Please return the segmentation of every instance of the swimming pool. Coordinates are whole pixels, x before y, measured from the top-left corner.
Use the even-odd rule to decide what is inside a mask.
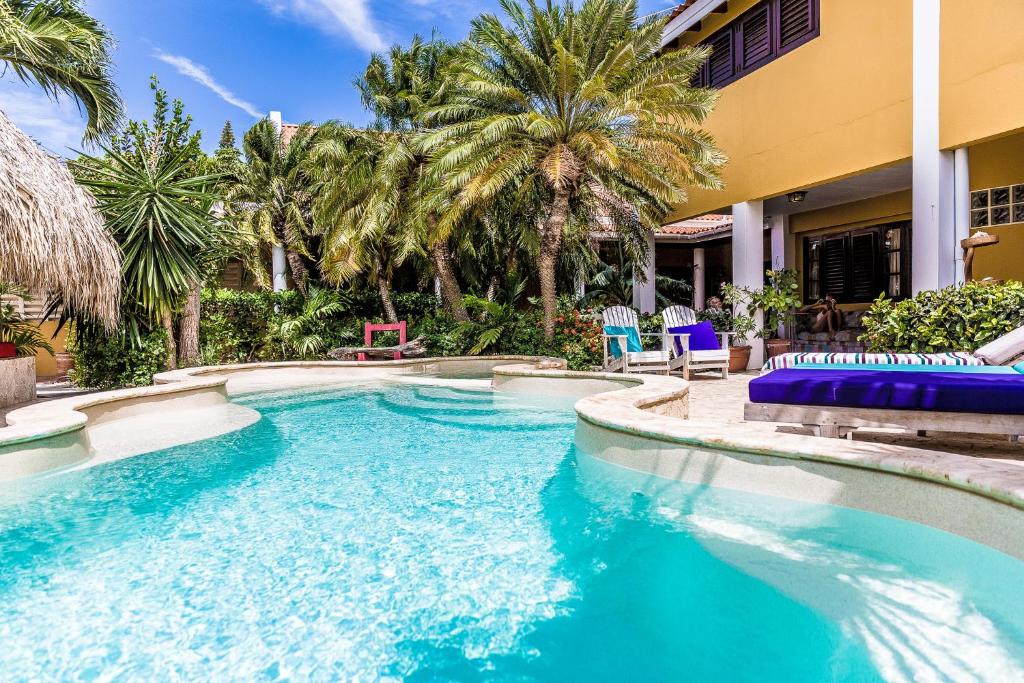
[[[0,670],[9,678],[254,679],[569,680],[911,680],[917,677],[1010,680],[1024,675],[1024,562],[935,529],[869,513],[659,479],[607,465],[575,449],[572,401],[442,387],[392,386],[260,394],[240,401],[264,415],[252,426],[218,438],[0,488]]]

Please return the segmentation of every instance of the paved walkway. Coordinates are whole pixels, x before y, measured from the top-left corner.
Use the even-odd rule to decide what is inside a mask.
[[[764,431],[767,436],[776,431],[810,435],[811,431],[798,425],[786,425],[758,422],[746,423],[743,417],[743,407],[747,399],[747,384],[759,373],[750,372],[738,374],[732,374],[728,380],[722,380],[715,374],[691,375],[690,406],[690,417],[696,420],[713,420],[747,424],[751,430]],[[912,433],[879,429],[859,429],[853,433],[855,440],[899,445],[1004,460],[1015,460],[1024,466],[1024,443],[1011,443],[1004,437],[985,435],[967,435],[960,433],[930,433],[925,437],[919,437]]]

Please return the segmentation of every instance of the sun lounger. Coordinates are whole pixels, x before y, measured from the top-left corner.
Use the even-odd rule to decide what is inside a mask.
[[[745,415],[747,420],[803,424],[812,427],[822,436],[844,436],[857,427],[881,427],[913,430],[1005,434],[1014,439],[1024,434],[1024,374],[981,374],[928,371],[879,371],[787,368],[776,370],[751,381]]]

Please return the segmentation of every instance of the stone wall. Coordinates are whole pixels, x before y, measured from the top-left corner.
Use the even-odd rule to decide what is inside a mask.
[[[0,408],[30,401],[36,398],[36,361],[35,357],[12,358],[0,359]]]

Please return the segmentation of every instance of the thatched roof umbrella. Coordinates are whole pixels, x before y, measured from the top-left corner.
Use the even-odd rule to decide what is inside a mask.
[[[120,254],[116,243],[106,230],[90,193],[76,183],[67,168],[57,159],[44,151],[0,112],[0,280],[59,294],[65,304],[110,329],[117,324],[121,287]]]

